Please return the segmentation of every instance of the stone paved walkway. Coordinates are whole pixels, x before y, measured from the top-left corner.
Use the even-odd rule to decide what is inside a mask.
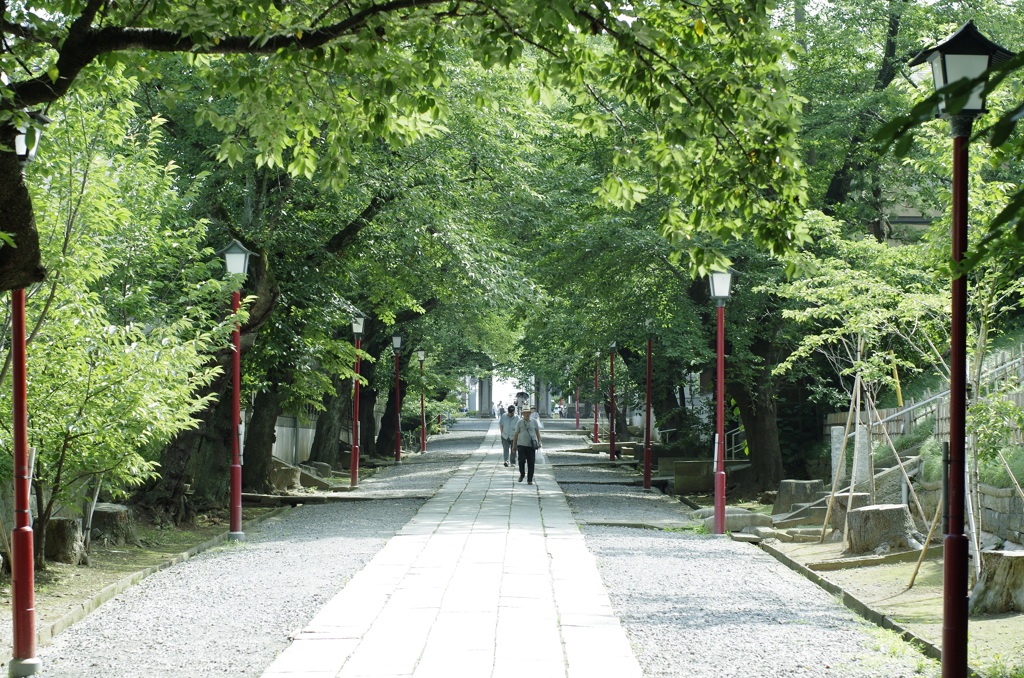
[[[558,485],[540,455],[534,486],[515,482],[519,475],[493,461],[500,450],[496,421],[492,422],[482,446],[375,558],[296,635],[293,642],[264,673],[262,678],[418,678],[462,676],[502,678],[591,678],[595,676],[638,678],[642,675],[597,570]]]

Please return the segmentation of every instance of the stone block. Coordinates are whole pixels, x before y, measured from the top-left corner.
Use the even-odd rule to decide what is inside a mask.
[[[47,524],[46,534],[45,555],[47,559],[52,561],[77,565],[84,561],[85,551],[84,538],[80,519],[68,517],[51,517]]]
[[[771,516],[749,512],[738,513],[733,513],[727,512],[725,518],[725,530],[728,532],[738,532],[748,527],[754,527],[758,526],[769,527],[773,525]],[[712,515],[704,519],[705,528],[711,533],[714,529],[714,516]]]
[[[879,554],[902,550],[921,550],[924,539],[917,531],[907,506],[900,504],[881,504],[861,507],[849,511],[847,518],[848,531],[847,535],[848,553],[855,554],[874,553]]]
[[[674,462],[675,489],[677,493],[686,494],[714,491],[714,462],[709,459],[704,460],[678,461]]]
[[[281,464],[272,469],[270,480],[275,490],[285,492],[293,490],[297,490],[301,487],[300,480],[300,468]]]
[[[322,462],[309,462],[309,466],[313,468],[317,475],[323,478],[331,478],[333,475],[333,469],[330,464]]]
[[[676,461],[685,461],[686,457],[676,457],[662,456],[656,458],[658,474],[661,475],[674,475],[675,471],[674,465]]]
[[[971,595],[968,612],[972,615],[1018,612],[1024,610],[1024,551],[982,551],[982,574]]]
[[[833,426],[830,430],[830,446],[832,466],[830,478],[834,478],[838,468],[840,480],[848,479],[849,475],[846,466],[845,456],[842,449],[845,427],[839,426]]]
[[[780,484],[777,497],[773,507],[772,513],[776,515],[788,513],[794,510],[793,505],[799,503],[811,503],[817,500],[824,488],[822,480],[783,480]]]
[[[866,506],[870,504],[870,495],[866,493],[858,493],[837,493],[834,499],[830,522],[831,528],[841,531],[845,529],[846,519],[846,514],[849,508],[856,508]]]

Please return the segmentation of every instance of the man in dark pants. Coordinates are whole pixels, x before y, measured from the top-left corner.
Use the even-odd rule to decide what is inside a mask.
[[[513,436],[512,445],[517,451],[520,473],[519,482],[523,481],[526,476],[529,485],[533,484],[536,459],[536,450],[541,447],[540,429],[537,421],[532,418],[534,412],[528,407],[523,407],[523,417],[516,425],[515,432]]]

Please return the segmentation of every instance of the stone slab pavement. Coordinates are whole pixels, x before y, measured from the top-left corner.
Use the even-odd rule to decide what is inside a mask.
[[[403,529],[309,622],[263,674],[263,678],[427,678],[458,675],[480,678],[590,678],[605,675],[621,678],[640,678],[642,674],[589,551],[548,465],[539,453],[534,485],[516,482],[519,474],[503,466],[496,422],[490,421],[485,441]]]

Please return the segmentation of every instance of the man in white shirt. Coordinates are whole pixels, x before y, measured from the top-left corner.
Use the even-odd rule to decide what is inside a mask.
[[[504,466],[508,468],[510,461],[510,456],[513,467],[516,463],[516,453],[515,449],[512,445],[512,440],[517,424],[520,419],[515,413],[515,405],[509,405],[506,412],[502,412],[499,420],[499,429],[502,445]]]

